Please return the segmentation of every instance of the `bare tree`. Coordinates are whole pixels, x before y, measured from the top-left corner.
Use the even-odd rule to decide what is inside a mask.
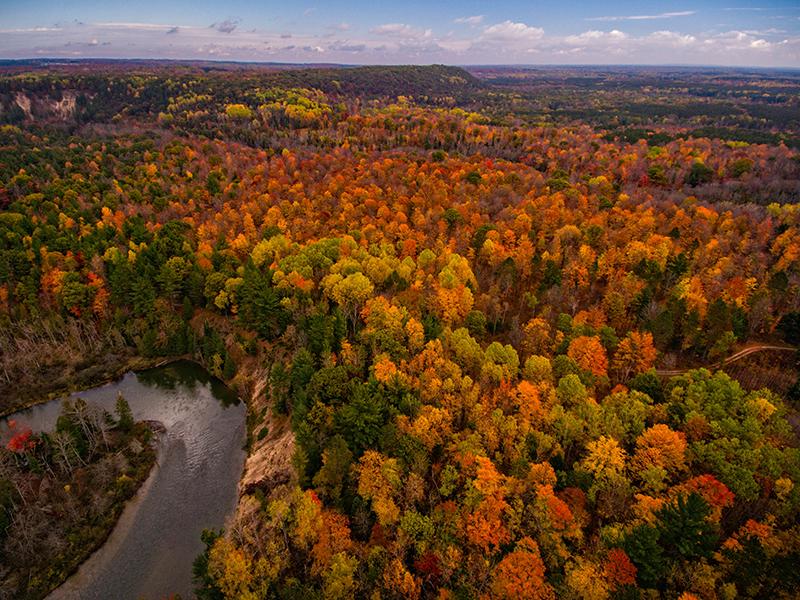
[[[81,459],[74,445],[72,437],[67,432],[56,432],[51,436],[51,440],[53,447],[57,452],[57,459],[66,473],[71,474],[73,470],[73,465],[70,459],[74,456],[77,460]]]
[[[0,449],[0,478],[9,481],[14,487],[23,504],[27,504],[27,501],[17,467],[15,459],[10,452],[4,449]],[[12,497],[12,504],[16,508],[13,496]]]

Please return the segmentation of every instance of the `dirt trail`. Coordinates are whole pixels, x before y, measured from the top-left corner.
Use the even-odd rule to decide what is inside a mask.
[[[718,369],[732,363],[752,354],[765,351],[796,351],[797,348],[787,345],[765,344],[753,344],[742,349],[732,355],[721,362],[706,366],[706,368],[713,369]],[[679,369],[657,369],[656,373],[661,376],[669,377],[683,374],[689,371],[701,367],[696,366]]]

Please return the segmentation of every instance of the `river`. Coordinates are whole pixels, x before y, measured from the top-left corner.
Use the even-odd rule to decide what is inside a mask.
[[[129,403],[135,419],[160,421],[166,429],[160,436],[157,465],[135,497],[128,504],[107,542],[87,560],[76,573],[48,597],[52,599],[120,600],[159,599],[178,593],[185,599],[192,597],[192,562],[203,550],[200,534],[204,528],[221,528],[237,503],[237,488],[245,457],[245,407],[230,390],[199,366],[187,361],[179,361],[138,373],[129,373],[117,382],[74,394],[113,413],[117,393],[122,393]],[[24,410],[10,417],[36,431],[53,430],[60,410],[60,401],[56,400]]]

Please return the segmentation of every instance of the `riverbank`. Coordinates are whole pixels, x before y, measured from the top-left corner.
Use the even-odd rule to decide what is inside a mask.
[[[10,400],[5,400],[10,405],[0,407],[0,419],[5,418],[15,413],[49,401],[118,380],[128,372],[133,371],[139,371],[163,365],[178,360],[191,358],[186,356],[146,358],[136,355],[132,355],[113,360],[109,360],[103,365],[95,365],[73,372],[63,370],[57,378],[43,382],[41,389],[32,389],[28,388],[21,390]],[[49,378],[42,376],[45,381]]]
[[[0,545],[4,568],[0,574],[0,597],[40,599],[64,583],[108,539],[128,502],[149,478],[157,459],[157,442],[164,426],[155,422],[133,422],[129,413],[120,416],[112,430],[104,430],[97,420],[86,417],[93,410],[89,408],[64,413],[56,430],[45,436],[22,431],[11,442],[3,460],[13,469],[6,469],[5,475],[15,494],[5,497],[10,503],[6,508],[15,514]]]
[[[297,481],[292,462],[295,448],[294,437],[288,417],[272,411],[273,393],[270,384],[271,367],[282,349],[260,342],[257,353],[246,354],[236,345],[237,331],[229,322],[198,313],[195,325],[198,332],[207,318],[222,332],[228,349],[236,356],[237,371],[234,377],[223,381],[247,407],[247,433],[246,456],[236,475],[236,501],[231,506],[224,524],[225,529],[232,529],[236,524],[251,516],[257,503],[247,501],[251,496],[276,498]],[[54,399],[85,391],[114,382],[120,382],[128,372],[138,373],[184,360],[208,369],[200,357],[192,355],[172,356],[149,358],[133,355],[112,362],[113,355],[104,357],[103,366],[82,370],[69,380],[69,384],[51,388],[47,392],[36,395],[29,389],[24,390],[25,400],[1,412],[4,417],[17,411],[40,405]],[[69,580],[68,588],[74,592],[83,588],[87,578],[80,574]],[[92,573],[90,579],[97,576],[96,562],[102,563],[101,569],[108,568],[106,559],[96,560],[92,557],[89,569]],[[69,376],[66,370],[60,373],[59,379]]]
[[[50,597],[88,600],[133,597],[158,598],[171,596],[192,597],[192,563],[203,548],[201,533],[206,528],[226,528],[238,501],[237,487],[245,457],[245,406],[228,387],[193,361],[180,360],[152,369],[128,373],[118,381],[80,392],[79,397],[112,413],[119,393],[129,400],[132,415],[138,421],[162,423],[165,431],[159,437],[157,467],[124,509],[110,536]],[[57,400],[35,406],[14,417],[18,424],[39,431],[48,431],[55,427],[63,404]]]
[[[293,475],[291,460],[294,450],[294,437],[288,418],[277,415],[272,411],[273,400],[269,388],[269,368],[259,368],[259,360],[253,356],[242,363],[236,377],[228,381],[220,380],[232,389],[242,387],[238,396],[247,406],[248,424],[248,451],[244,470],[239,485],[239,496],[247,494],[258,488],[268,488],[288,481]],[[178,361],[189,361],[207,370],[207,365],[192,355],[147,358],[135,355],[100,368],[92,368],[77,372],[71,384],[54,387],[41,395],[33,395],[32,390],[24,390],[26,399],[0,411],[0,420],[16,413],[50,401],[120,380],[127,372],[136,372],[168,365]],[[236,381],[247,383],[243,386],[235,386]],[[264,435],[256,435],[263,430],[268,432]]]

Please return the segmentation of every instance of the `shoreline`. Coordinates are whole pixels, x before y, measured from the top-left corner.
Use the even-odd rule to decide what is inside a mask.
[[[140,482],[134,494],[124,502],[114,524],[106,533],[103,538],[67,576],[59,585],[48,592],[45,598],[55,600],[61,597],[68,597],[69,591],[63,591],[64,587],[70,585],[70,581],[79,576],[81,571],[102,549],[106,547],[117,529],[125,524],[131,522],[140,507],[142,499],[152,486],[160,466],[159,462],[162,457],[162,446],[164,442],[163,434],[166,430],[164,425],[159,421],[143,421],[153,432],[154,438],[152,446],[155,453],[155,457],[146,477]]]
[[[94,379],[89,380],[84,384],[59,388],[28,400],[21,404],[12,408],[0,410],[0,420],[5,419],[17,413],[51,401],[90,389],[118,381],[128,372],[138,372],[162,366],[181,360],[188,360],[206,368],[191,356],[185,355],[171,357],[161,357],[150,359],[139,356],[134,356],[125,361],[112,370]]]
[[[142,492],[155,477],[158,469],[162,446],[166,429],[163,423],[159,421],[148,420],[136,422],[150,432],[151,438],[145,444],[151,454],[146,461],[150,463],[145,470],[137,467],[136,476],[132,478],[136,487],[128,497],[114,502],[105,513],[103,521],[107,526],[103,527],[102,533],[88,544],[68,562],[73,564],[61,572],[63,576],[56,586],[47,591],[39,590],[25,590],[34,598],[49,598],[77,573],[98,551],[104,547],[133,501],[141,497]],[[140,434],[134,434],[134,439],[138,439]],[[106,523],[109,516],[113,522]],[[82,527],[87,528],[90,524],[86,523]],[[72,561],[79,559],[76,563]]]

